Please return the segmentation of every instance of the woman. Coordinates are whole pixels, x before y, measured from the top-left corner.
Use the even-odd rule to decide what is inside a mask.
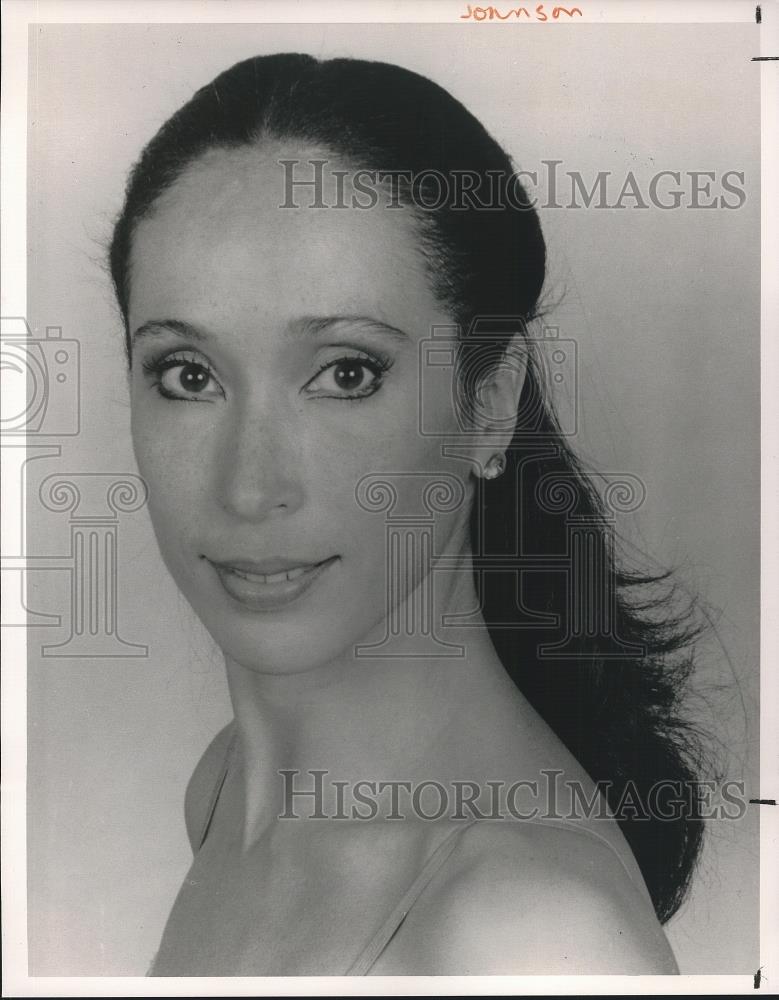
[[[675,712],[692,630],[643,590],[659,580],[627,575],[614,567],[608,512],[572,455],[542,391],[542,360],[532,333],[546,268],[541,226],[502,149],[451,95],[420,75],[386,64],[288,54],[246,60],[201,89],[151,140],[131,176],[109,255],[130,358],[134,445],[159,545],[171,574],[224,653],[235,719],[209,746],[186,790],[186,821],[195,856],[150,972],[157,975],[672,973],[678,970],[661,926],[682,902],[701,841],[697,801],[659,819],[649,802],[660,781],[684,789],[694,777],[695,748]]]

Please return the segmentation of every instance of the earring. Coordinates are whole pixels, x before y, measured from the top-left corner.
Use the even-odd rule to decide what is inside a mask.
[[[506,458],[504,454],[500,453],[496,453],[491,458],[487,464],[484,474],[484,478],[490,480],[496,479],[505,472],[506,464]]]

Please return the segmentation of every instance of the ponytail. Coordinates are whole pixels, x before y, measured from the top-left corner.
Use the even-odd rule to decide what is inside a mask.
[[[538,390],[538,373],[530,366],[520,410],[526,419],[517,426],[504,475],[485,483],[471,516],[471,538],[475,555],[475,581],[487,627],[502,663],[517,687],[603,791],[641,869],[659,919],[664,923],[675,913],[684,898],[701,846],[703,826],[698,776],[701,752],[694,730],[677,715],[677,705],[694,663],[689,647],[698,634],[691,607],[677,614],[668,575],[627,574],[616,566],[613,522],[592,480],[580,466]],[[659,782],[687,792],[683,807],[666,820],[652,814]],[[516,555],[516,587],[505,585],[505,555]],[[489,568],[498,555],[504,572],[491,582]]]
[[[621,796],[631,783],[645,801],[657,780],[692,781],[698,753],[692,731],[676,714],[679,694],[693,664],[687,648],[696,634],[688,619],[671,614],[669,601],[654,594],[667,578],[626,574],[615,567],[612,527],[593,483],[578,465],[542,396],[539,375],[530,365],[505,475],[486,484],[470,516],[477,588],[494,645],[512,680],[595,780],[606,783],[608,800],[640,865],[661,921],[669,919],[681,903],[702,839],[697,799],[689,814],[672,821],[645,822],[618,815]],[[420,209],[407,185],[399,184],[399,202],[410,208],[435,294],[464,332],[458,351],[464,359],[481,349],[470,336],[475,316],[517,317],[507,327],[527,324],[534,316],[544,280],[546,252],[540,222],[504,150],[469,111],[441,87],[417,73],[388,64],[350,59],[319,60],[307,55],[290,53],[247,59],[231,67],[198,92],[163,125],[144,150],[131,175],[110,248],[110,267],[119,306],[127,329],[132,241],[136,226],[189,165],[210,149],[256,146],[268,138],[306,140],[366,169],[431,178],[469,174],[484,183],[495,203],[486,206],[439,204],[437,192]],[[588,580],[563,571],[573,521],[587,525],[589,543],[601,562],[600,574],[610,588],[608,625],[602,634],[571,626],[580,601],[588,598]],[[522,585],[519,607],[512,589],[496,586],[488,562],[515,554]],[[531,559],[536,568],[520,574],[523,559]],[[554,493],[570,500],[560,507]]]

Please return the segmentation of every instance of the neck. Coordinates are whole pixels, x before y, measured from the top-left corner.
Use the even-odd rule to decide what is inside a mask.
[[[432,650],[440,654],[446,647],[432,647],[418,631],[385,637],[386,623],[382,621],[361,644],[380,643],[381,656],[356,655],[352,646],[337,659],[308,672],[280,675],[257,672],[227,660],[227,674],[238,734],[240,765],[245,780],[247,837],[269,824],[283,811],[285,789],[315,787],[310,771],[324,771],[328,789],[331,781],[450,780],[462,775],[474,750],[505,714],[516,691],[497,657],[480,613],[472,614],[478,606],[469,552],[464,552],[456,571],[437,574],[432,616],[437,638],[454,647],[451,655],[429,655]],[[446,615],[468,615],[469,627],[443,624]],[[297,776],[284,778],[280,771],[298,771]],[[412,592],[405,601],[413,603],[419,596]],[[473,732],[475,744],[469,744],[466,733]]]

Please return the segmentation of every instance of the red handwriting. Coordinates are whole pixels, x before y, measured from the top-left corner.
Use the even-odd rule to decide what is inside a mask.
[[[576,16],[583,17],[582,9],[576,7],[568,8],[561,6],[554,6],[548,13],[543,3],[538,3],[533,10],[526,7],[509,8],[503,11],[493,6],[484,7],[467,4],[467,12],[460,15],[460,19],[470,19],[475,21],[519,19],[524,18],[541,22],[552,20],[557,20],[562,16],[570,18]]]

